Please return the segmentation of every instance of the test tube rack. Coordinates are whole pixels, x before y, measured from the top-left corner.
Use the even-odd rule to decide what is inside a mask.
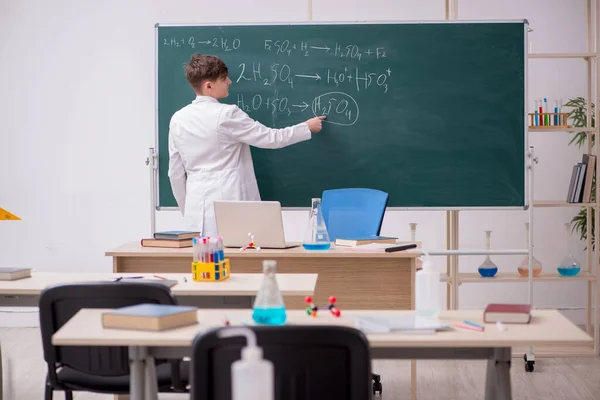
[[[208,281],[213,282],[218,282],[226,280],[230,277],[230,260],[227,258],[218,262],[207,262],[193,261],[191,266],[192,270],[192,277],[193,281],[200,281],[204,282]]]
[[[559,129],[569,128],[571,127],[567,124],[569,112],[561,112],[557,113],[551,112],[543,112],[541,113],[528,113],[529,121],[529,128],[533,130],[537,129],[541,130],[554,129],[560,130]],[[537,125],[536,122],[536,117],[537,119]]]

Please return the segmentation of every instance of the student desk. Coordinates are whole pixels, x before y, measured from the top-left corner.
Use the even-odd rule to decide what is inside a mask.
[[[433,334],[408,334],[388,333],[366,334],[373,359],[487,359],[485,399],[503,400],[512,399],[510,379],[510,365],[511,347],[532,345],[575,346],[590,346],[593,339],[555,310],[533,310],[531,324],[506,325],[508,330],[499,332],[493,324],[487,324],[484,332],[476,332],[457,328]],[[198,310],[199,324],[161,332],[103,329],[101,322],[102,309],[85,309],[80,311],[52,336],[52,344],[59,346],[128,346],[131,363],[131,400],[157,400],[153,357],[174,358],[191,357],[191,346],[196,335],[207,329],[223,326],[223,310]],[[339,324],[354,327],[354,316],[386,316],[390,317],[412,315],[413,311],[342,311],[342,318],[335,318],[325,312],[314,319],[299,310],[289,310],[288,315],[288,324]],[[453,310],[441,312],[440,319],[449,323],[457,323],[467,319],[477,323],[482,323],[483,310]],[[233,326],[252,322],[250,310],[234,310],[226,312]]]
[[[414,309],[414,277],[416,266],[416,258],[420,256],[420,251],[404,251],[389,253],[380,253],[346,249],[339,247],[324,251],[306,251],[301,246],[284,250],[276,249],[247,250],[241,251],[237,248],[225,248],[225,256],[231,260],[231,273],[262,273],[262,260],[267,259],[277,260],[277,273],[309,273],[318,274],[314,300],[316,305],[323,306],[327,304],[330,295],[336,296],[340,309]],[[118,273],[124,272],[133,273],[146,272],[150,273],[187,272],[191,270],[192,248],[175,249],[143,247],[137,242],[125,244],[107,252],[106,255],[113,257],[113,272]],[[301,298],[286,300],[286,306],[290,309],[304,309],[306,305]]]
[[[232,273],[229,279],[221,282],[197,282],[191,281],[191,272],[185,274],[161,273],[160,276],[179,282],[170,288],[172,292],[177,297],[180,304],[189,304],[206,308],[251,308],[262,281],[262,274],[256,274]],[[142,276],[146,279],[154,279],[153,274],[131,273],[48,273],[32,272],[32,277],[13,281],[0,281],[0,306],[37,306],[41,292],[47,287],[54,284],[96,281],[112,282],[116,277]],[[277,279],[280,290],[284,296],[297,297],[301,299],[305,296],[314,294],[317,278],[317,274],[278,274]],[[128,281],[134,282],[138,279],[124,279]]]

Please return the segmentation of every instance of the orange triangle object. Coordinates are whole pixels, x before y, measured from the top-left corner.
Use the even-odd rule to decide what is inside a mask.
[[[0,220],[22,220],[19,217],[1,208],[0,209]]]

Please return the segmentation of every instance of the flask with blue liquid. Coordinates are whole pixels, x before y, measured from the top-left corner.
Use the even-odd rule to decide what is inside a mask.
[[[282,296],[278,287],[276,276],[276,261],[272,260],[263,260],[263,276],[262,283],[254,303],[252,316],[255,323],[265,325],[283,325],[286,320],[286,311]]]
[[[303,247],[307,250],[327,250],[330,248],[331,244],[327,229],[323,218],[320,198],[313,198],[309,218],[309,222],[304,236]]]

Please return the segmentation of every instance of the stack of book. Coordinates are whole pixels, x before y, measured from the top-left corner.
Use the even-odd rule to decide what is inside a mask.
[[[573,166],[571,178],[569,185],[568,193],[566,201],[570,203],[589,203],[591,199],[592,184],[596,167],[596,156],[589,154],[584,154],[581,162],[580,162]]]
[[[163,232],[156,232],[153,238],[142,239],[140,244],[144,247],[155,247],[178,248],[192,247],[192,239],[195,237],[199,237],[200,233],[199,232],[183,231],[165,231]]]

